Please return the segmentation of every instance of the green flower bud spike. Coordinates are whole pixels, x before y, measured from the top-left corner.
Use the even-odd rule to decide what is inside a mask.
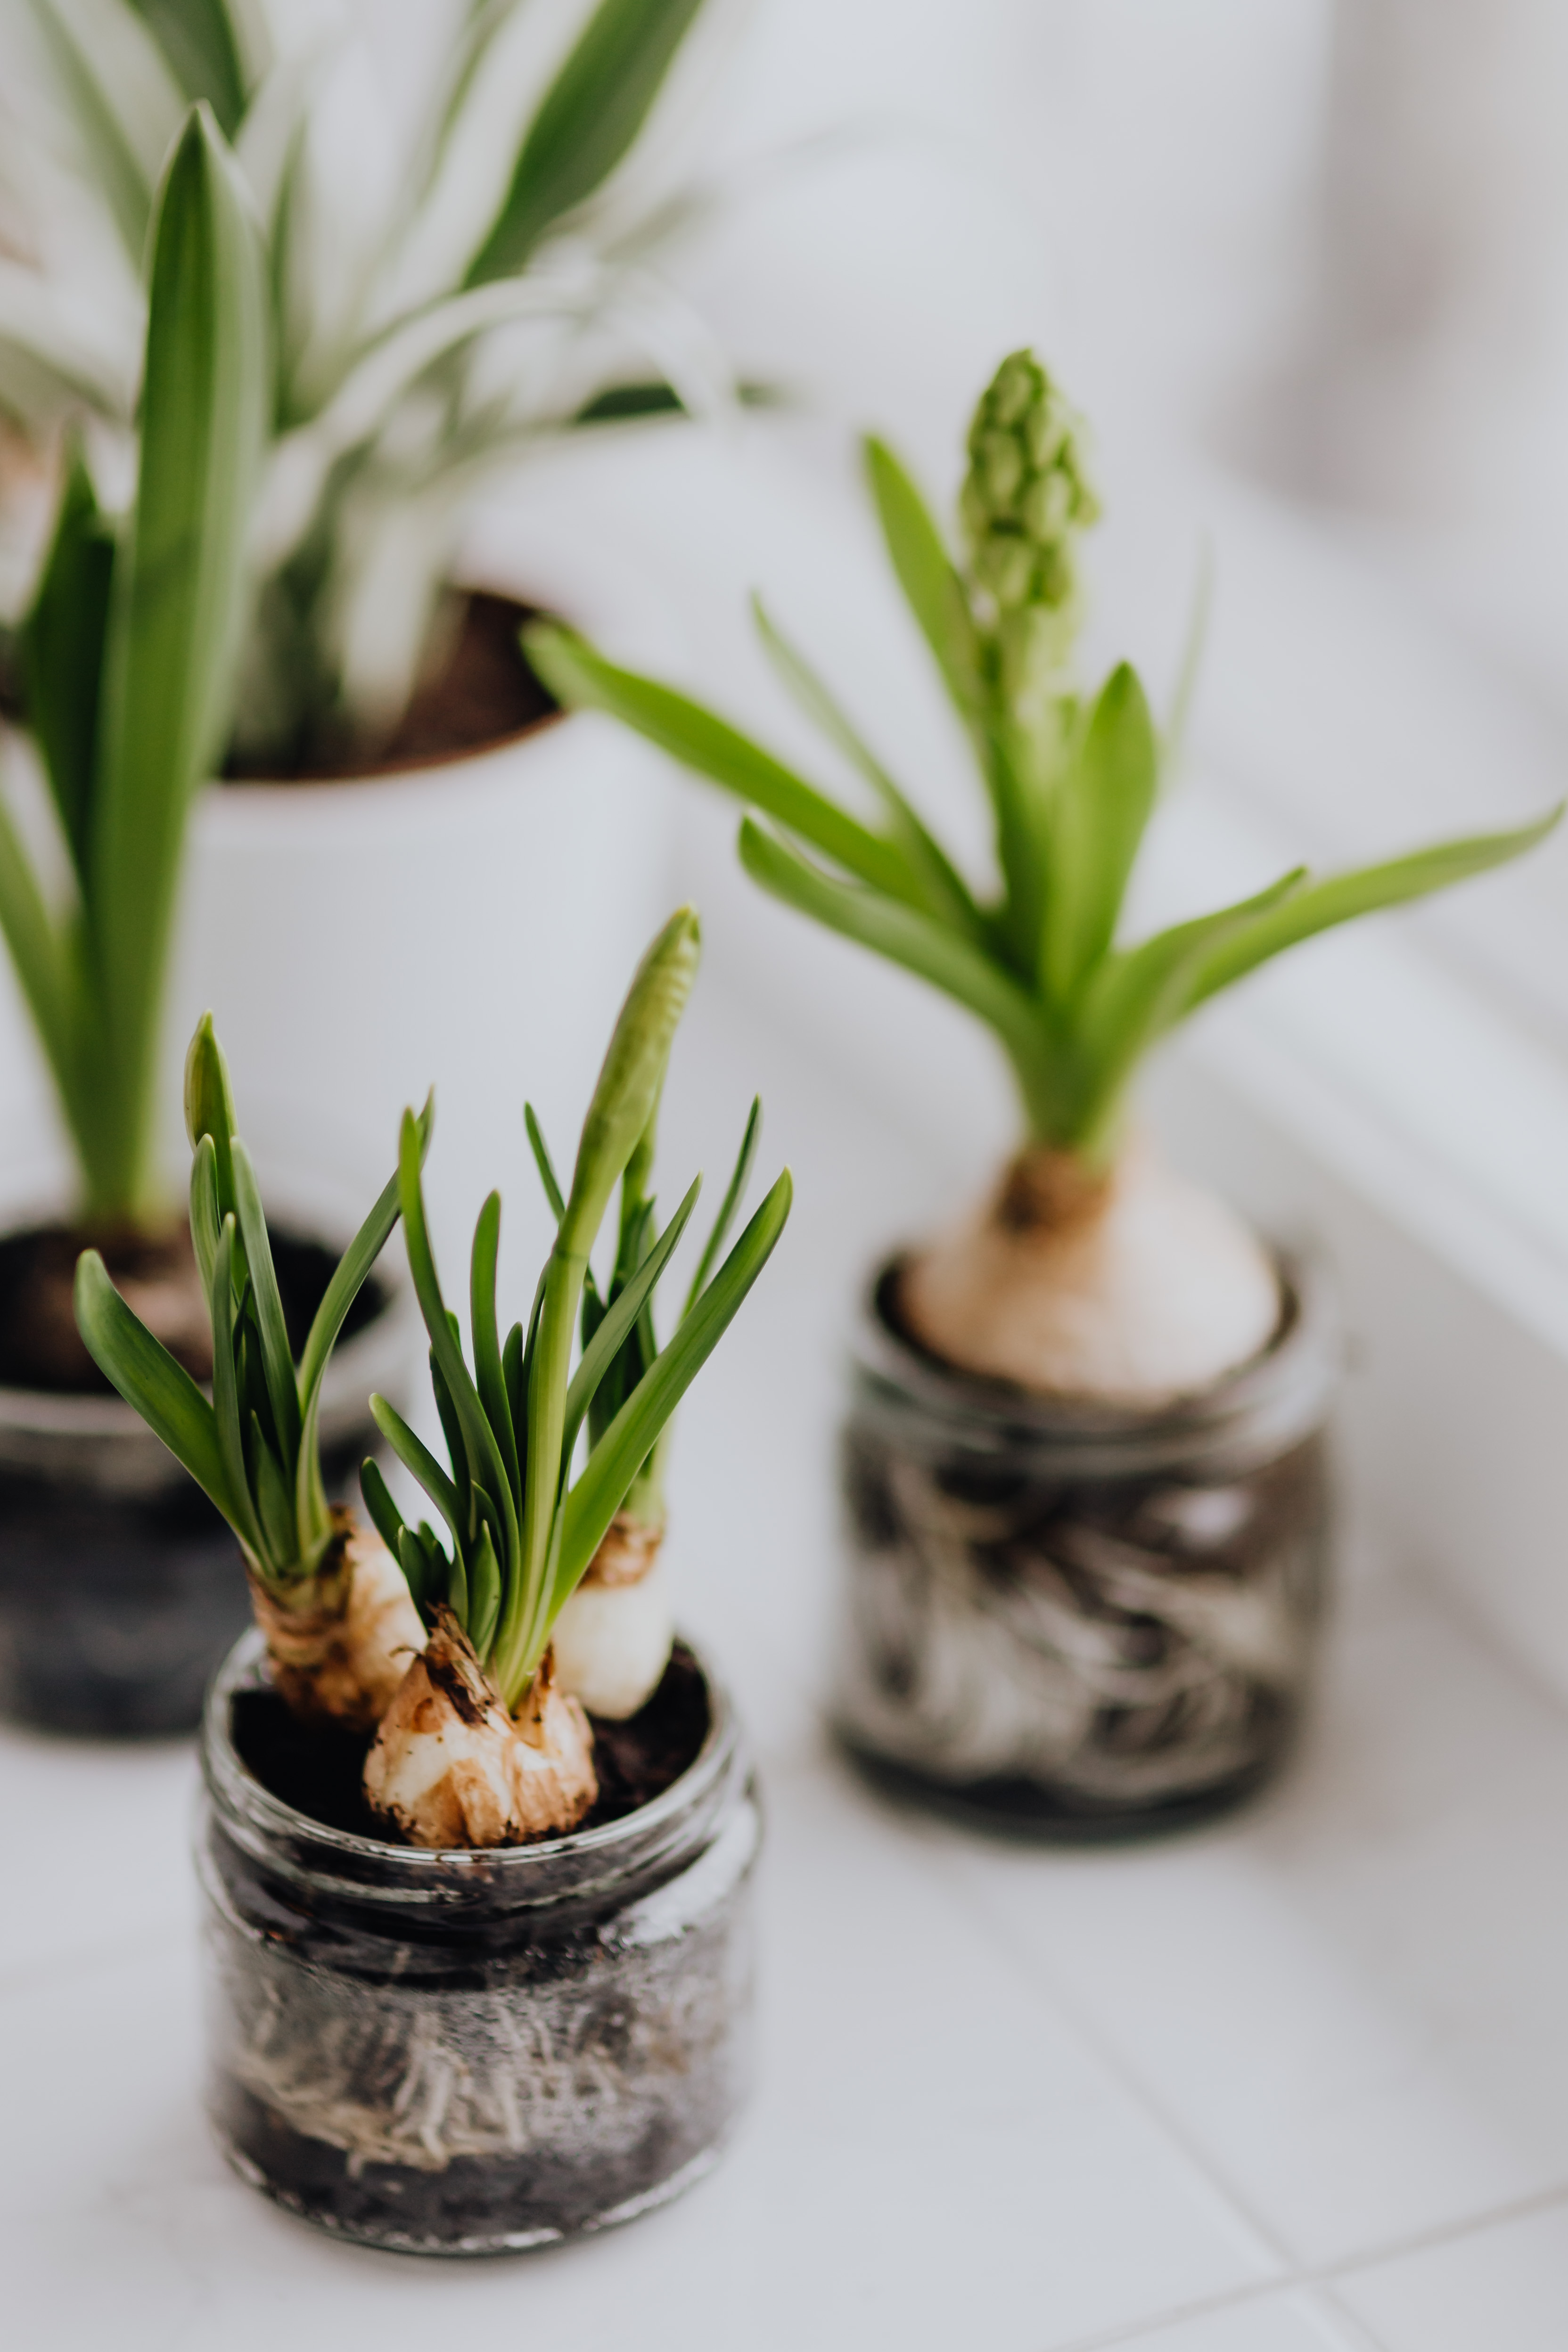
[[[1061,692],[1080,615],[1077,559],[1077,536],[1098,520],[1100,507],[1085,474],[1082,424],[1032,352],[1019,350],[1003,362],[976,407],[968,439],[969,467],[961,496],[960,517],[968,551],[964,578],[976,624],[981,671],[1005,708],[1012,709],[1055,682]]]

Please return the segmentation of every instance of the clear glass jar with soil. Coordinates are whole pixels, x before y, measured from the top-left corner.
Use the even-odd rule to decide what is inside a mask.
[[[1338,1365],[1338,1329],[1321,1273],[1309,1263],[1281,1259],[1281,1322],[1264,1353],[1202,1394],[1150,1413],[1073,1404],[955,1370],[914,1344],[898,1319],[899,1261],[884,1267],[871,1286],[855,1342],[842,1461],[847,1601],[834,1720],[843,1745],[885,1790],[994,1832],[1048,1842],[1102,1842],[1156,1833],[1221,1814],[1265,1786],[1286,1760],[1308,1696],[1324,1602],[1329,1525],[1324,1423]]]
[[[21,1214],[0,1242],[0,1716],[37,1729],[83,1738],[165,1738],[196,1730],[208,1681],[251,1616],[243,1561],[234,1536],[214,1506],[131,1407],[114,1394],[80,1344],[70,1311],[70,1278],[80,1237]],[[323,1467],[331,1495],[348,1498],[360,1462],[381,1443],[365,1402],[373,1390],[403,1397],[414,1355],[410,1291],[394,1259],[384,1258],[356,1301],[324,1380],[321,1425]],[[348,1185],[279,1173],[272,1183],[263,1170],[276,1222],[273,1244],[291,1340],[300,1349],[358,1212],[359,1193]],[[58,1325],[47,1381],[38,1378],[24,1323],[40,1289]]]
[[[679,1643],[655,1696],[626,1724],[595,1723],[600,1802],[576,1832],[527,1845],[482,1852],[435,1853],[385,1842],[359,1794],[365,1741],[298,1727],[271,1690],[258,1636],[243,1639],[214,1684],[205,1719],[198,1866],[205,1891],[209,2114],[222,2148],[241,2175],[288,2210],[341,2235],[398,2251],[458,2255],[530,2250],[626,2221],[678,2195],[715,2163],[748,2090],[752,1998],[751,1882],[762,1826],[749,1763],[731,1705],[701,1660]]]

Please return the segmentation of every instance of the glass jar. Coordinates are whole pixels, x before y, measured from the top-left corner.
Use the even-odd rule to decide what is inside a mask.
[[[676,2196],[714,2164],[748,2090],[752,1991],[751,1883],[761,1832],[754,1784],[731,1705],[701,1662],[709,1726],[696,1759],[664,1792],[620,1820],[538,1844],[481,1852],[427,1852],[324,1827],[275,1796],[246,1768],[232,1737],[235,1698],[268,1681],[259,1636],[242,1639],[214,1684],[205,1718],[197,1864],[205,1891],[209,2115],[222,2148],[241,2175],[286,2209],[342,2235],[395,2250],[458,2255],[530,2249],[627,2220]]]
[[[1339,1362],[1338,1329],[1321,1275],[1308,1264],[1280,1260],[1283,1313],[1274,1342],[1258,1358],[1199,1395],[1147,1413],[1047,1399],[948,1368],[903,1336],[895,1316],[900,1262],[886,1266],[871,1286],[852,1353],[852,1402],[842,1440],[848,1602],[835,1725],[854,1758],[879,1784],[984,1828],[1048,1840],[1096,1841],[1140,1835],[1218,1814],[1260,1788],[1281,1765],[1301,1717],[1323,1608],[1328,1528],[1324,1422]]]

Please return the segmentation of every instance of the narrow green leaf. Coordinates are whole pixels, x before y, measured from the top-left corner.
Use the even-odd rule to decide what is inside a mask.
[[[407,1530],[380,1468],[374,1457],[366,1457],[361,1465],[360,1481],[362,1496],[372,1522],[384,1545],[395,1559],[401,1559],[400,1538]]]
[[[514,1449],[518,1454],[521,1498],[522,1478],[526,1475],[526,1457],[523,1451],[526,1431],[526,1388],[523,1326],[519,1321],[510,1328],[502,1353],[502,1375],[509,1418],[511,1424]]]
[[[541,1125],[531,1103],[524,1103],[525,1128],[535,1162],[549,1205],[558,1225],[564,1213],[565,1202],[543,1135]]]
[[[1040,947],[1042,979],[1058,1003],[1066,1001],[1110,949],[1132,866],[1156,799],[1159,753],[1147,704],[1136,675],[1125,663],[1111,673],[1051,803],[1052,854],[1047,870],[1046,913]]]
[[[605,710],[695,771],[773,818],[859,878],[914,905],[924,903],[920,884],[900,848],[865,827],[757,745],[702,708],[658,683],[607,663],[584,640],[552,624],[536,623],[522,633],[529,661],[562,704]]]
[[[499,1192],[490,1192],[477,1220],[471,1256],[470,1312],[476,1384],[485,1413],[497,1440],[515,1507],[521,1504],[519,1459],[507,1393],[499,1333],[496,1297],[501,1202]]]
[[[1047,1048],[1041,1012],[1007,973],[967,942],[914,909],[824,875],[748,819],[742,824],[739,844],[742,864],[755,881],[784,902],[931,982],[973,1012],[994,1030],[1016,1058],[1041,1060]]]
[[[467,1575],[462,1553],[459,1549],[454,1554],[448,1571],[446,1598],[446,1604],[464,1630],[468,1631],[469,1617],[469,1604]]]
[[[700,1191],[700,1178],[695,1181],[667,1227],[614,1304],[604,1314],[584,1351],[568,1388],[561,1452],[563,1463],[568,1463],[579,1430],[596,1389],[643,1313],[689,1221]]]
[[[207,100],[225,135],[232,140],[246,110],[245,79],[234,27],[224,0],[130,0],[154,36],[187,100]]]
[[[789,1214],[793,1186],[787,1171],[781,1175],[741,1235],[724,1263],[618,1414],[565,1500],[559,1568],[551,1591],[551,1620],[581,1580],[633,1480],[680,1400],[722,1336],[773,1251]]]
[[[428,1624],[435,1607],[445,1598],[446,1578],[440,1580],[440,1589],[437,1590],[429,1554],[413,1529],[401,1526],[394,1551],[422,1621]]]
[[[205,1295],[210,1295],[223,1215],[218,1195],[215,1143],[210,1134],[202,1134],[193,1156],[189,1198],[189,1220],[193,1246]]]
[[[746,1192],[761,1139],[763,1105],[760,1096],[752,1101],[731,1177],[712,1229],[700,1258],[681,1314],[689,1313],[706,1285],[712,1267],[728,1237],[732,1222]]]
[[[421,1441],[386,1400],[374,1392],[368,1401],[372,1416],[386,1443],[436,1507],[449,1529],[455,1545],[459,1550],[467,1539],[466,1517],[456,1486]]]
[[[1561,804],[1543,817],[1520,828],[1438,844],[1392,861],[1310,884],[1288,902],[1266,913],[1244,930],[1216,945],[1193,975],[1181,1009],[1185,1013],[1289,946],[1361,915],[1424,897],[1510,861],[1538,845],[1555,828],[1563,812]]]
[[[301,1432],[301,1417],[292,1355],[255,1171],[245,1145],[236,1137],[232,1148],[237,1217],[252,1286],[266,1389],[286,1469],[292,1482]]]
[[[1168,775],[1179,766],[1184,751],[1189,721],[1208,633],[1213,600],[1214,566],[1212,546],[1204,545],[1174,688],[1162,736],[1160,752],[1162,772]]]
[[[157,145],[149,146],[150,123],[137,120],[140,101],[151,98],[151,90],[117,88],[122,78],[114,68],[124,61],[113,55],[98,56],[95,44],[84,43],[64,10],[43,0],[37,0],[32,13],[46,39],[63,95],[77,123],[81,157],[99,184],[132,267],[141,268],[152,209]],[[177,106],[177,94],[171,86],[166,96]]]
[[[115,1290],[98,1252],[89,1249],[79,1258],[75,1280],[75,1307],[78,1328],[92,1359],[121,1396],[140,1415],[238,1533],[237,1517],[211,1404],[190,1375],[146,1328]]]
[[[502,1593],[501,1576],[488,1523],[482,1524],[473,1554],[468,1602],[468,1634],[475,1650],[481,1660],[487,1660],[500,1611]]]
[[[868,436],[862,445],[866,470],[889,558],[907,602],[934,656],[953,704],[967,722],[973,722],[979,701],[978,665],[973,629],[959,575],[919,489],[889,447],[876,436]]]
[[[107,1074],[119,1130],[118,1199],[93,1203],[99,1213],[136,1213],[152,1180],[149,1159],[157,1037],[185,827],[192,796],[221,750],[247,594],[247,550],[268,422],[269,377],[261,253],[239,174],[209,113],[194,108],[166,172],[155,223],[133,529],[117,564],[106,651],[100,748],[87,875]]]
[[[73,961],[45,903],[20,836],[4,800],[0,796],[0,926],[73,1137],[81,1144],[87,1107],[82,1098],[84,1075],[78,1043],[84,1009]]]
[[[498,1495],[507,1527],[506,1556],[515,1558],[517,1542],[516,1516],[497,1438],[490,1426],[454,1334],[441,1294],[426,1225],[420,1177],[422,1149],[418,1126],[412,1112],[405,1110],[400,1139],[398,1188],[410,1272],[433,1351],[461,1430],[470,1475]],[[460,1546],[466,1538],[455,1526],[453,1534]]]
[[[216,1175],[220,1217],[237,1209],[231,1144],[237,1129],[229,1072],[209,1011],[201,1017],[187,1050],[184,1076],[184,1102],[186,1133],[194,1151],[205,1138],[210,1138],[216,1155]]]
[[[289,1485],[271,1448],[257,1414],[252,1411],[247,1421],[247,1466],[258,1519],[271,1562],[280,1566],[294,1561],[299,1550]]]
[[[596,191],[626,153],[638,134],[701,0],[602,0],[545,96],[527,131],[502,206],[467,273],[469,286],[520,271],[546,231]]]
[[[237,1223],[231,1214],[223,1220],[208,1298],[214,1355],[213,1412],[232,1507],[231,1519],[242,1544],[261,1572],[270,1574],[279,1564],[269,1553],[250,1492],[241,1420],[236,1349],[237,1306],[232,1277]]]
[[[48,557],[18,642],[26,713],[35,734],[79,887],[85,881],[101,679],[115,552],[114,536],[100,512],[79,446],[72,447]]]
[[[822,680],[772,621],[759,595],[752,598],[754,623],[777,675],[800,707],[868,782],[887,808],[896,841],[921,885],[924,909],[984,947],[989,940],[989,925],[963,879],[883,765],[877,759]]]

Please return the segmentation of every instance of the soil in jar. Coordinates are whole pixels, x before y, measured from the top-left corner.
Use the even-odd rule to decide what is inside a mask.
[[[212,1360],[207,1312],[187,1226],[182,1223],[159,1235],[80,1232],[59,1226],[30,1228],[0,1239],[0,1386],[58,1394],[109,1395],[114,1392],[80,1339],[74,1316],[73,1287],[77,1256],[88,1245],[100,1249],[110,1275],[135,1311],[195,1379],[211,1380]],[[297,1360],[336,1266],[337,1255],[317,1240],[268,1228],[290,1347]],[[343,1328],[344,1339],[365,1328],[385,1306],[384,1290],[372,1276],[354,1301]]]
[[[388,1843],[389,1830],[364,1801],[362,1782],[371,1737],[301,1724],[271,1689],[237,1690],[232,1703],[233,1743],[248,1770],[271,1794],[323,1827]],[[659,1685],[639,1712],[623,1722],[591,1717],[599,1797],[578,1828],[584,1832],[621,1820],[660,1795],[695,1762],[710,1727],[706,1682],[690,1650],[678,1641]]]
[[[472,591],[452,598],[445,626],[437,631],[437,652],[392,733],[370,749],[342,734],[306,739],[290,756],[231,761],[225,773],[230,780],[295,783],[349,782],[439,764],[509,742],[559,716],[559,706],[527,662],[519,633],[535,609],[490,592]]]

